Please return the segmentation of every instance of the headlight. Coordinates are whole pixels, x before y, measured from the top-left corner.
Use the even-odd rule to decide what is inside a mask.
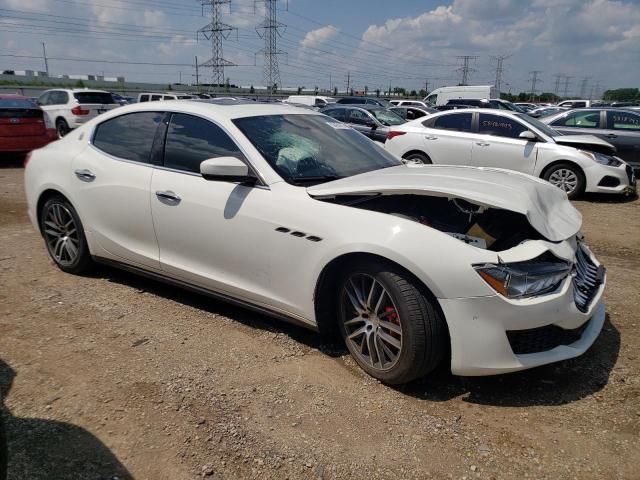
[[[609,166],[616,167],[620,166],[622,163],[622,161],[616,157],[611,156],[595,152],[586,151],[584,150],[579,150],[584,154],[590,157],[590,158],[598,163]]]
[[[541,295],[555,291],[560,284],[572,270],[572,266],[569,262],[558,261],[543,261],[535,260],[506,264],[491,264],[475,265],[474,267],[478,274],[496,291],[507,298],[523,298]]]

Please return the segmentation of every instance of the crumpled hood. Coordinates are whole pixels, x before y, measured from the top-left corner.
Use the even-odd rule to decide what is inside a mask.
[[[508,170],[462,166],[430,165],[418,165],[408,164],[365,173],[313,186],[306,188],[311,197],[332,197],[338,195],[356,195],[371,194],[394,195],[408,194],[458,198],[483,206],[509,210],[526,216],[532,227],[548,240],[555,241],[562,241],[576,234],[580,229],[582,222],[582,216],[568,200],[566,194],[556,187],[544,181],[528,175]]]
[[[580,148],[588,148],[590,146],[596,147],[596,150],[605,153],[616,153],[616,147],[602,139],[592,135],[562,135],[560,136],[554,137],[554,141],[558,144]]]

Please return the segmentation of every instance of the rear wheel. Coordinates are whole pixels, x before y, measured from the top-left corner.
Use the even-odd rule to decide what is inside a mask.
[[[338,297],[339,323],[341,333],[351,354],[362,369],[372,376],[388,384],[406,383],[426,374],[437,366],[446,351],[446,332],[443,319],[431,299],[424,295],[414,279],[399,268],[385,262],[373,261],[352,266],[343,276]]]
[[[426,154],[422,152],[411,152],[403,157],[405,160],[420,164],[431,164],[433,163],[429,156]]]
[[[566,192],[568,197],[572,199],[579,197],[584,192],[586,183],[584,175],[580,168],[570,163],[560,163],[553,166],[546,171],[543,178],[548,181],[553,185],[561,189]]]
[[[45,201],[40,214],[40,226],[49,255],[60,269],[69,273],[79,274],[88,271],[92,265],[92,260],[86,240],[82,224],[73,207],[64,197],[56,196]]]
[[[67,123],[67,121],[61,118],[56,121],[56,129],[59,140],[60,139],[67,135],[69,133],[70,129]]]

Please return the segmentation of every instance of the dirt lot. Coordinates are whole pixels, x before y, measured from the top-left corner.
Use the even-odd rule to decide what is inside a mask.
[[[594,198],[575,203],[583,214],[586,239],[610,272],[607,296],[609,320],[597,342],[582,358],[522,373],[488,378],[460,378],[443,371],[403,388],[388,388],[363,374],[340,346],[323,344],[316,334],[222,303],[107,268],[88,278],[63,274],[49,260],[42,241],[27,221],[21,168],[0,168],[0,382],[4,395],[2,407],[10,444],[9,479],[77,479],[312,478],[481,478],[592,479],[640,478],[640,313],[640,203]]]

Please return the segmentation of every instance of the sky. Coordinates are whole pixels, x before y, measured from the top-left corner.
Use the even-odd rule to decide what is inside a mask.
[[[337,0],[279,0],[278,21],[282,23],[277,48],[287,53],[279,56],[281,85],[345,89],[348,75],[352,88],[387,89],[390,84],[416,90],[458,84],[462,78],[460,56],[471,55],[468,84],[495,84],[497,57],[504,56],[502,91],[531,91],[531,71],[539,71],[535,90],[578,96],[607,88],[640,87],[640,0]],[[0,0],[0,70],[45,69],[42,57],[42,42],[46,43],[50,74],[103,74],[107,76],[125,76],[127,80],[158,83],[195,82],[195,56],[201,64],[211,57],[211,44],[195,33],[210,20],[202,15],[201,0]],[[224,58],[237,65],[224,70],[233,85],[263,85],[263,57],[256,53],[265,46],[255,29],[264,19],[264,8],[253,0],[233,0],[222,8],[224,22],[236,28],[223,43]],[[201,81],[210,80],[212,71],[201,68]]]

